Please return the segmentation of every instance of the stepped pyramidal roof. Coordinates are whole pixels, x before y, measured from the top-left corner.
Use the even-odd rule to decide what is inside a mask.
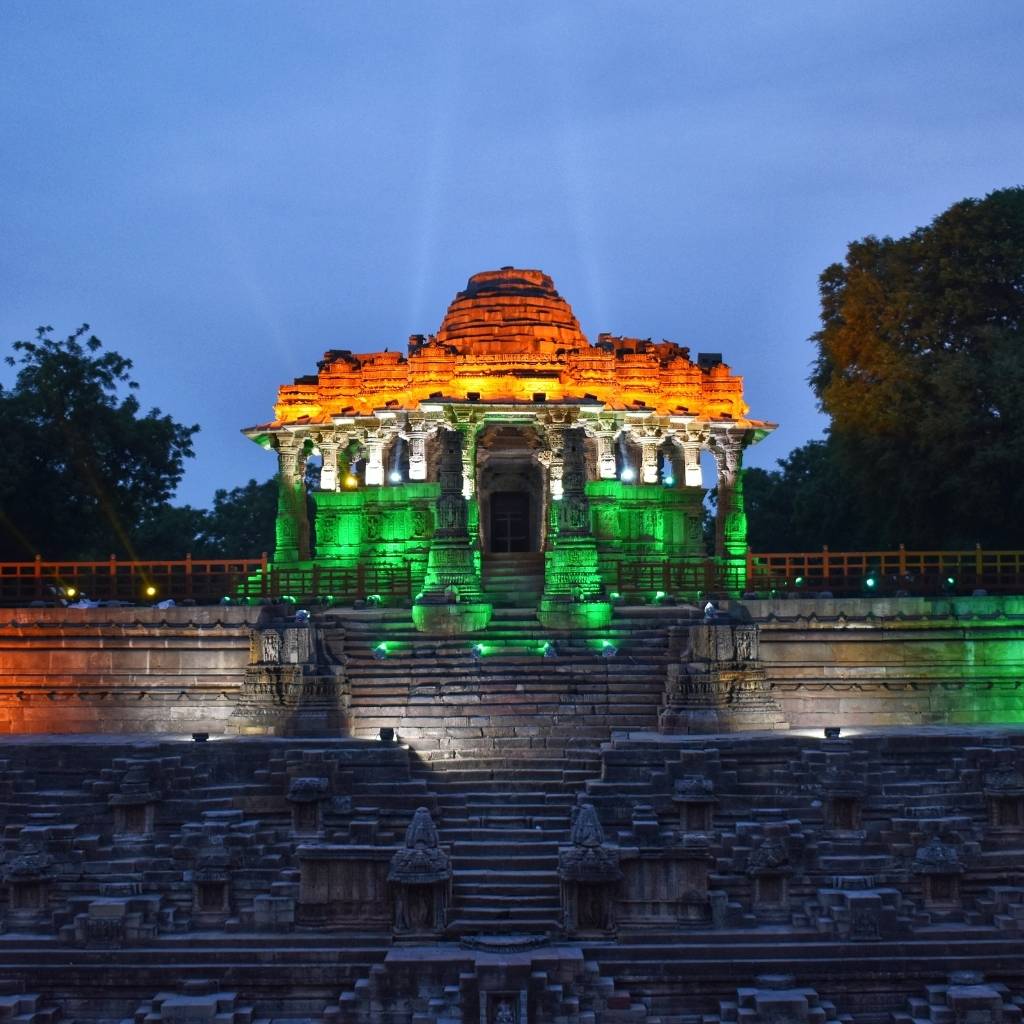
[[[585,336],[569,303],[559,294],[551,278],[540,270],[508,267],[473,274],[451,302],[436,333],[410,337],[406,353],[390,350],[366,353],[334,348],[325,352],[314,373],[279,388],[274,422],[246,431],[306,424],[328,424],[340,417],[372,416],[377,410],[413,410],[425,402],[567,403],[627,412],[642,410],[757,428],[770,425],[748,419],[742,381],[717,354],[702,354],[692,360],[689,348],[674,342],[601,334],[593,344]]]

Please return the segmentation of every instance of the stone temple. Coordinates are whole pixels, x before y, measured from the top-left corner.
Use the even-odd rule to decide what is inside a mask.
[[[508,267],[474,275],[451,304],[436,335],[411,337],[407,353],[327,351],[315,374],[280,388],[273,422],[245,430],[248,437],[277,452],[281,493],[274,564],[283,569],[317,566],[322,570],[360,566],[388,587],[397,572],[420,592],[414,616],[425,628],[475,629],[485,625],[496,598],[535,599],[544,625],[603,624],[610,620],[609,591],[695,592],[705,585],[701,451],[713,454],[717,470],[716,575],[728,590],[742,591],[746,533],[741,474],[743,450],[774,427],[747,417],[741,382],[715,353],[697,355],[674,343],[601,335],[592,346],[547,274]],[[312,531],[303,483],[306,460],[313,454],[321,459]]]
[[[1023,597],[753,599],[743,592],[742,450],[771,427],[746,418],[740,382],[721,361],[670,344],[602,336],[591,346],[543,273],[508,269],[473,276],[433,337],[412,339],[408,355],[328,353],[317,374],[282,389],[273,422],[245,432],[279,454],[281,493],[274,571],[295,587],[289,602],[201,607],[2,608],[0,621],[0,1022],[396,1024],[1018,1024],[1024,1011],[1024,612]],[[713,454],[721,495],[715,552],[706,558],[700,538],[700,451]],[[707,589],[708,563],[723,596],[707,611],[690,600]]]

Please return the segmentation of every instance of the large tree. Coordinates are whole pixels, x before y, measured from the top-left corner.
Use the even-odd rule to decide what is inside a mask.
[[[0,558],[23,560],[40,554],[47,558],[104,558],[110,553],[133,557],[138,543],[166,512],[169,500],[182,476],[185,459],[192,455],[192,438],[199,427],[181,425],[155,408],[143,415],[130,374],[132,361],[108,349],[83,326],[63,340],[54,337],[52,327],[40,328],[34,341],[16,341],[7,362],[18,369],[13,387],[0,388]]]
[[[822,329],[812,338],[818,348],[810,383],[831,421],[826,440],[797,448],[774,472],[748,477],[752,546],[756,549],[885,548],[902,543],[915,548],[1020,547],[1021,539],[1017,510],[1024,501],[1024,219],[1024,189],[1014,187],[957,203],[929,224],[900,239],[868,237],[849,245],[845,261],[828,267],[820,277]]]

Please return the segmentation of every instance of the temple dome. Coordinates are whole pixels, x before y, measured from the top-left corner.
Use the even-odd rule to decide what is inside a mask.
[[[464,353],[491,354],[554,354],[559,350],[574,350],[587,347],[588,343],[570,306],[557,292],[550,277],[539,270],[504,267],[498,270],[480,272],[471,276],[465,289],[459,292],[449,307],[436,337],[436,341]]]

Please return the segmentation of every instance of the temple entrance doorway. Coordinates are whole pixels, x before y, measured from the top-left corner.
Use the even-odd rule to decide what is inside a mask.
[[[544,495],[544,472],[535,455],[540,440],[534,430],[526,426],[502,424],[488,427],[478,441],[481,548],[485,556],[529,555],[541,552],[543,545]]]
[[[489,552],[494,553],[523,553],[531,551],[530,508],[530,497],[527,493],[510,491],[501,491],[490,494],[490,515]]]

